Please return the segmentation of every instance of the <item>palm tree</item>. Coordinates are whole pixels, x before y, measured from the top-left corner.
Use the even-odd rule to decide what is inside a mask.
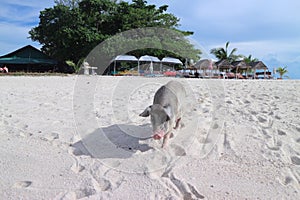
[[[241,55],[235,55],[235,54],[237,50],[237,48],[232,49],[230,53],[228,53],[228,49],[229,43],[228,41],[225,46],[225,49],[221,47],[219,48],[214,48],[210,50],[210,53],[216,56],[220,61],[224,60],[228,60],[230,63],[237,60],[238,59],[242,57]]]
[[[280,77],[280,79],[282,79],[284,74],[286,74],[288,72],[286,68],[288,67],[279,67],[276,71],[279,73]]]
[[[251,53],[248,57],[244,56],[243,55],[243,59],[246,64],[250,64],[252,62],[256,62],[260,61],[256,58],[252,58],[252,57]]]

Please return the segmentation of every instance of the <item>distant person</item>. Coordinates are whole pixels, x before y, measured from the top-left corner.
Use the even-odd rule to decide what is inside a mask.
[[[194,74],[195,78],[199,78],[199,74],[200,75],[196,69],[196,72]]]
[[[5,66],[4,65],[3,71],[4,73],[8,73],[8,68]]]
[[[0,72],[3,73],[8,73],[8,69],[5,65],[3,68],[0,68]]]

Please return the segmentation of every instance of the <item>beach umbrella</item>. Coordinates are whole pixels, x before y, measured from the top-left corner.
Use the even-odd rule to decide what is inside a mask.
[[[138,61],[140,62],[138,63],[143,62],[150,62],[150,66],[149,69],[152,75],[153,71],[153,62],[161,62],[159,58],[153,56],[145,55],[143,56],[141,56]],[[139,63],[138,65],[138,72],[139,70]]]
[[[170,57],[166,57],[162,59],[162,63],[166,63],[177,64],[183,65],[183,64],[179,59]]]
[[[138,62],[138,60],[135,56],[129,55],[120,55],[116,56],[112,61],[114,62],[114,76],[116,73],[116,62],[119,61],[127,61],[134,62]]]
[[[166,57],[162,59],[161,63],[169,64],[173,64],[173,72],[174,70],[174,65],[177,64],[184,66],[183,65],[183,64],[179,59],[170,57]]]
[[[142,55],[139,59],[139,61],[152,62],[161,62],[159,59],[159,58],[153,56],[145,55],[143,57]]]

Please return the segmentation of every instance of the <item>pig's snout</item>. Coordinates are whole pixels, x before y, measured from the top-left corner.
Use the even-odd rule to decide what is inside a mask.
[[[163,130],[157,130],[159,131],[155,131],[153,137],[155,140],[159,140],[164,137],[165,133]]]

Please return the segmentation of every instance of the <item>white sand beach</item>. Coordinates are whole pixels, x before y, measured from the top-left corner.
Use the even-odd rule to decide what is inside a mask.
[[[174,79],[183,83],[188,93],[186,111],[182,119],[185,126],[175,132],[166,149],[161,148],[162,141],[147,139],[151,134],[150,119],[137,116],[148,106],[151,105],[155,91],[163,84],[175,78],[112,77],[92,76],[9,77],[4,75],[0,80],[1,89],[0,96],[0,193],[1,199],[123,199],[272,199],[300,199],[300,81],[294,80],[228,80]]]

